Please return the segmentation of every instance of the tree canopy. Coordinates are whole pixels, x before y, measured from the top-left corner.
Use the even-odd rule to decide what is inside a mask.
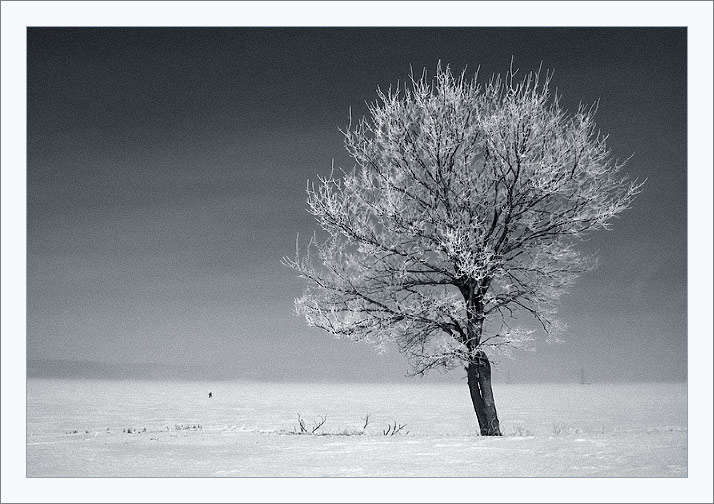
[[[304,250],[283,261],[308,280],[305,294],[296,301],[296,310],[311,324],[339,337],[372,343],[379,347],[393,341],[410,359],[416,374],[437,367],[449,368],[473,362],[484,350],[506,352],[528,344],[539,326],[548,338],[556,338],[563,326],[556,317],[559,298],[595,261],[577,249],[577,243],[593,231],[610,228],[613,219],[630,206],[642,184],[622,174],[623,162],[616,161],[594,122],[596,106],[581,106],[570,115],[550,91],[551,74],[535,71],[516,81],[513,70],[480,85],[477,73],[471,80],[439,65],[432,79],[423,74],[385,92],[378,90],[378,100],[368,105],[368,115],[343,131],[346,149],[356,165],[351,169],[319,178],[318,183],[308,185],[308,207],[320,226]]]

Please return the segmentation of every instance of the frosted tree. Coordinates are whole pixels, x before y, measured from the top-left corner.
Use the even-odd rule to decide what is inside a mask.
[[[319,178],[319,183],[308,185],[308,206],[320,226],[305,250],[283,261],[307,280],[307,290],[296,302],[296,310],[310,324],[340,338],[371,343],[382,349],[391,341],[409,358],[415,374],[423,374],[432,369],[465,367],[471,397],[482,435],[501,435],[492,389],[490,356],[528,345],[539,331],[548,339],[555,339],[564,326],[555,318],[558,300],[581,274],[594,266],[594,259],[578,251],[575,245],[591,232],[610,228],[613,218],[629,207],[642,185],[621,174],[622,164],[614,158],[594,123],[595,106],[582,106],[569,115],[550,91],[551,74],[537,71],[516,80],[514,70],[480,85],[477,74],[470,80],[439,65],[433,78],[411,76],[404,85],[378,93],[378,100],[368,106],[368,116],[343,131],[346,149],[356,165],[351,170]]]

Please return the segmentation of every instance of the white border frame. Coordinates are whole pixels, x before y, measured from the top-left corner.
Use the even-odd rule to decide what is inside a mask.
[[[712,502],[712,143],[712,2],[361,2],[2,2],[2,400],[2,502],[170,502],[273,502],[277,501],[340,502],[493,502],[516,501],[541,502]],[[689,391],[688,478],[678,479],[580,479],[520,479],[516,485],[500,479],[283,479],[277,484],[273,479],[133,479],[129,485],[124,479],[25,479],[25,415],[25,367],[26,163],[26,26],[684,26],[688,27],[688,313]]]

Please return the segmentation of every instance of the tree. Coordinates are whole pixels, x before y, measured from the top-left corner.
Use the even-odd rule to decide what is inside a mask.
[[[378,100],[368,105],[368,116],[342,131],[348,153],[356,163],[352,170],[319,178],[319,184],[308,184],[308,205],[322,231],[312,237],[305,252],[283,260],[309,282],[303,296],[296,300],[296,310],[309,324],[341,338],[371,343],[382,349],[390,341],[410,358],[414,374],[423,374],[432,369],[464,367],[481,435],[501,435],[492,391],[489,352],[504,352],[531,344],[537,329],[518,323],[529,319],[551,341],[564,327],[555,317],[558,300],[581,274],[595,266],[594,259],[577,250],[576,245],[591,232],[610,228],[612,219],[629,207],[643,184],[620,174],[624,164],[614,159],[594,123],[595,106],[581,106],[570,116],[549,89],[552,73],[531,72],[517,82],[511,69],[503,79],[497,75],[481,87],[477,74],[470,80],[439,65],[433,78],[411,76],[404,86],[378,93]]]

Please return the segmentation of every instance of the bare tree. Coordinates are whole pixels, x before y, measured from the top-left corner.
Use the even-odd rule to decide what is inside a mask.
[[[385,93],[378,89],[378,101],[368,105],[368,116],[343,131],[347,151],[356,163],[352,170],[320,178],[318,184],[308,184],[308,204],[322,231],[311,238],[306,251],[283,261],[309,281],[305,294],[296,301],[296,312],[305,316],[307,323],[339,337],[372,343],[381,349],[391,341],[409,357],[416,375],[434,368],[465,366],[472,400],[482,435],[501,435],[492,392],[489,352],[505,352],[529,344],[537,330],[515,324],[525,313],[552,340],[563,327],[555,317],[558,299],[579,275],[596,264],[574,247],[590,232],[610,228],[612,219],[629,207],[642,185],[620,174],[624,163],[615,160],[594,123],[595,106],[582,106],[569,115],[550,92],[551,73],[531,72],[516,82],[512,69],[505,77],[495,76],[482,87],[477,74],[470,80],[439,65],[432,80],[424,73]]]

